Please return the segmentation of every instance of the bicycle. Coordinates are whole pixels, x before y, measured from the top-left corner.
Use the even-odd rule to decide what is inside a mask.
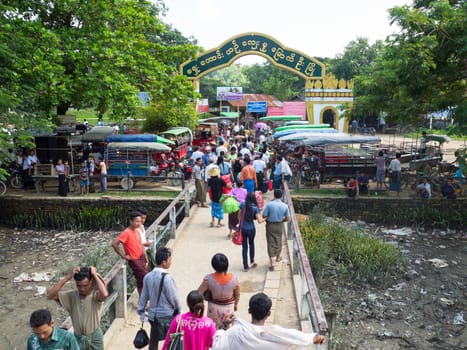
[[[0,180],[0,196],[3,196],[6,192],[6,188],[7,190],[6,184],[4,182]]]

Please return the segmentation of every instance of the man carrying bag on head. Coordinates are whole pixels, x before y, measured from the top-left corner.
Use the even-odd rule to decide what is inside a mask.
[[[178,291],[173,278],[167,271],[170,267],[172,262],[171,251],[165,247],[158,250],[155,255],[156,267],[144,277],[142,294],[139,300],[137,311],[143,321],[145,314],[145,310],[148,300],[150,304],[148,311],[148,318],[151,325],[150,339],[149,346],[149,350],[157,350],[159,341],[164,340],[171,322],[175,315],[179,314],[181,310],[181,305],[179,299]]]

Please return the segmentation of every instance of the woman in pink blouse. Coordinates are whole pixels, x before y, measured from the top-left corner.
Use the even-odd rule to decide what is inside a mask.
[[[172,321],[163,345],[162,350],[166,350],[169,344],[171,334],[177,332],[177,328],[180,316],[182,318],[181,321],[180,331],[183,332],[184,350],[207,350],[211,348],[216,328],[214,321],[208,317],[204,316],[204,298],[198,291],[194,290],[189,293],[187,297],[187,304],[189,308],[189,312],[178,315]]]

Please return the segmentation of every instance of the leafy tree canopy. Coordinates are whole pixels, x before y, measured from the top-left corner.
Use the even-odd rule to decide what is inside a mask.
[[[390,9],[391,22],[400,25],[401,32],[388,38],[383,51],[375,60],[368,71],[356,77],[355,89],[356,99],[353,113],[363,113],[376,110],[388,112],[388,120],[419,125],[423,116],[430,112],[450,109],[454,118],[458,121],[460,126],[465,128],[467,124],[466,86],[467,60],[467,28],[465,20],[467,12],[467,5],[464,1],[446,0],[436,1],[414,1],[413,6],[403,6]]]
[[[196,98],[192,84],[178,73],[179,64],[196,55],[199,49],[193,39],[186,39],[177,30],[162,22],[166,9],[162,1],[134,0],[117,1],[110,0],[6,0],[0,4],[0,77],[0,113],[3,117],[0,126],[12,124],[19,120],[10,120],[12,110],[23,114],[27,126],[34,119],[50,120],[54,115],[63,115],[70,108],[94,108],[101,118],[108,111],[112,120],[121,121],[135,114],[139,104],[137,93],[144,90],[149,94],[154,107],[177,113]],[[22,125],[15,125],[15,130],[19,130]],[[191,113],[184,118],[193,118]]]

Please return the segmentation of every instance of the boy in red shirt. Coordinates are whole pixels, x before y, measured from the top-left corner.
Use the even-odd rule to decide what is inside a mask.
[[[141,240],[140,234],[138,230],[142,223],[142,214],[138,212],[131,212],[130,217],[129,226],[112,242],[112,246],[118,255],[127,260],[129,265],[132,270],[135,277],[138,292],[140,295],[143,287],[143,279],[147,272],[147,268],[148,264]],[[124,252],[121,251],[120,244],[123,246]]]

